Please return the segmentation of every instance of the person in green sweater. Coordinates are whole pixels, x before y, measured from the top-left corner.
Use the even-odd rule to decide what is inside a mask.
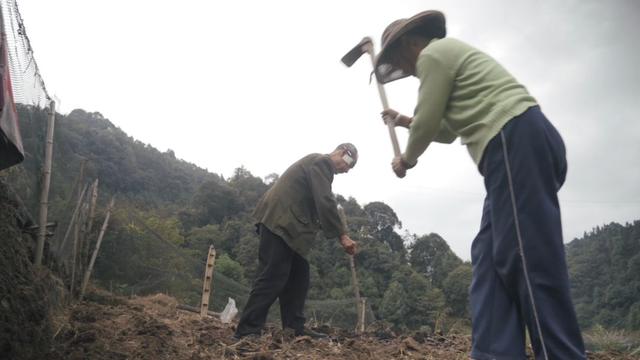
[[[379,82],[384,83],[415,75],[420,81],[417,104],[413,116],[405,116],[390,108],[382,112],[383,120],[409,129],[408,143],[403,154],[392,161],[392,169],[400,179],[417,164],[419,158],[432,142],[452,143],[457,137],[465,145],[484,179],[486,193],[480,230],[472,244],[471,254],[473,270],[470,298],[472,322],[472,359],[525,359],[525,328],[528,328],[536,359],[585,359],[585,351],[570,293],[557,194],[565,179],[567,166],[563,139],[541,111],[536,101],[518,81],[493,58],[479,50],[457,39],[446,37],[445,17],[441,12],[432,10],[392,22],[382,34],[382,49],[375,60],[374,71]]]

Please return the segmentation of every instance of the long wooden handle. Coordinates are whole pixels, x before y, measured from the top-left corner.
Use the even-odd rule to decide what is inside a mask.
[[[352,255],[348,255],[349,259],[350,267],[352,278],[352,284],[354,292],[356,303],[356,310],[358,318],[358,322],[356,326],[356,333],[362,332],[364,327],[364,312],[362,308],[359,283],[356,272],[354,256]],[[347,230],[348,226],[346,216],[346,215],[342,206],[338,204],[338,214],[343,225]]]
[[[388,121],[387,125],[395,157],[399,157],[401,154],[399,144],[395,130],[395,126],[392,122]],[[377,86],[378,91],[383,108],[383,110],[389,109],[388,101],[385,90],[382,84],[379,83],[374,73],[374,76]],[[375,72],[375,56],[372,42],[367,45],[367,51],[370,56],[373,68]]]

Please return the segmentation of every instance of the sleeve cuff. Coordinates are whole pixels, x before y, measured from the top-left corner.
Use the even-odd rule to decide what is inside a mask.
[[[400,160],[402,164],[406,169],[410,169],[416,166],[417,164],[417,159],[414,163],[410,163],[406,158],[404,154],[400,157]]]

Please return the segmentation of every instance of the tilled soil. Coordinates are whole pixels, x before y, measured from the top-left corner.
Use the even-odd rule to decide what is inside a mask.
[[[374,331],[362,336],[335,329],[325,328],[317,329],[329,334],[330,338],[317,340],[306,337],[294,337],[290,334],[270,327],[261,338],[232,339],[234,325],[223,324],[215,317],[200,318],[198,314],[178,310],[176,299],[160,294],[140,298],[128,299],[117,297],[105,292],[98,291],[90,294],[87,300],[74,304],[55,326],[54,347],[47,359],[170,359],[174,360],[223,359],[388,359],[467,359],[471,341],[468,336],[449,335],[445,336],[417,333],[411,335],[397,336],[387,331]],[[632,359],[616,354],[590,354],[590,359]]]

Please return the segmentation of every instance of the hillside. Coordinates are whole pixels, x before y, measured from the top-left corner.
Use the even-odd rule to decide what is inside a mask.
[[[110,196],[116,194],[117,204],[96,264],[95,279],[102,286],[121,294],[169,293],[188,303],[197,304],[201,287],[202,262],[211,243],[220,255],[215,268],[220,275],[215,281],[214,306],[224,306],[227,296],[234,296],[241,308],[256,274],[257,240],[249,215],[261,195],[268,189],[270,182],[254,176],[246,169],[239,167],[231,178],[226,179],[174,157],[171,152],[163,153],[128,136],[99,114],[74,109],[68,116],[57,116],[50,214],[50,220],[60,222],[52,244],[58,244],[65,232],[79,188],[80,168],[84,162],[83,183],[89,183],[98,177],[100,181],[99,203],[103,209]],[[361,250],[356,261],[362,295],[368,298],[369,317],[383,319],[398,329],[434,328],[438,326],[464,326],[467,309],[464,295],[469,282],[470,266],[459,259],[438,234],[402,236],[397,233],[402,224],[392,208],[380,201],[361,206],[354,198],[337,197],[345,209],[354,238],[359,241]],[[332,305],[320,301],[345,301],[351,303],[353,295],[348,259],[335,240],[320,237],[310,257],[312,284],[308,298],[321,302],[314,311],[320,316],[331,316],[333,323],[348,325],[355,315],[351,308],[339,314],[328,315]],[[25,163],[8,171],[7,180],[35,213],[39,157],[44,115],[28,108],[21,108],[21,124],[27,156]]]
[[[75,110],[67,116],[57,116],[50,213],[49,219],[58,223],[55,235],[50,239],[49,248],[56,248],[65,233],[80,188],[96,179],[100,181],[98,224],[103,220],[105,204],[112,195],[116,195],[116,206],[97,260],[93,280],[98,287],[110,290],[107,302],[79,304],[104,315],[114,327],[118,316],[136,317],[147,304],[129,305],[125,297],[141,297],[161,293],[167,297],[162,302],[198,305],[202,288],[202,275],[208,247],[213,244],[218,254],[213,283],[212,310],[220,312],[231,296],[242,309],[257,270],[257,238],[249,215],[259,198],[278,176],[261,179],[240,166],[228,179],[177,158],[170,152],[161,152],[130,137],[98,113]],[[409,350],[407,346],[422,348],[424,344],[415,338],[419,345],[403,343],[410,334],[422,334],[428,338],[447,334],[456,346],[468,347],[468,339],[454,337],[469,332],[468,288],[471,281],[471,265],[458,258],[439,234],[401,234],[402,222],[391,207],[381,202],[359,204],[356,199],[338,195],[338,202],[345,208],[352,236],[359,244],[356,266],[362,296],[366,298],[366,321],[387,333],[408,334],[381,342],[419,357],[437,350]],[[597,228],[567,245],[567,256],[576,308],[583,329],[640,331],[640,222],[630,224],[611,224]],[[356,318],[349,260],[335,240],[319,235],[314,249],[309,256],[311,276],[307,317],[317,324],[353,330]],[[26,162],[0,174],[34,214],[38,199],[38,167],[41,160],[44,115],[29,108],[20,108],[22,130],[26,152]],[[126,342],[130,334],[145,334],[147,330],[136,325],[183,319],[170,304],[157,318],[133,323],[127,335],[115,329],[101,329],[99,318],[87,322],[77,318],[71,308],[55,330],[46,327],[46,333],[58,333],[58,350],[74,352],[87,339],[91,346],[107,346],[95,339],[100,332]],[[64,252],[46,259],[68,288],[70,280],[68,265],[71,253]],[[184,324],[199,325],[190,321],[171,324],[167,334],[198,338],[202,334]],[[350,342],[366,352],[368,347],[375,353],[384,350],[373,345],[379,339]],[[82,255],[86,259],[97,235],[99,226],[94,226]],[[620,345],[620,349],[636,349],[639,343],[631,341]],[[92,334],[78,340],[86,327],[93,328]],[[253,350],[269,348],[271,344],[255,344]],[[465,358],[455,350],[448,359]],[[337,344],[349,344],[349,338],[341,337]],[[216,346],[230,346],[219,338]],[[279,316],[275,308],[271,318]]]
[[[64,211],[61,205],[66,203],[77,180],[84,162],[84,179],[99,178],[105,192],[109,194],[115,193],[138,200],[142,204],[153,207],[182,204],[186,203],[198,187],[204,182],[210,180],[220,180],[219,176],[188,162],[177,159],[171,151],[162,153],[153,147],[136,140],[129,136],[99,113],[76,109],[66,116],[57,115],[54,137],[53,167],[50,198],[53,205],[53,214]],[[26,201],[33,213],[37,202],[38,176],[38,169],[42,161],[46,113],[29,107],[18,106],[21,130],[26,154],[24,162],[19,166],[9,170],[9,180]]]
[[[596,227],[591,232],[586,232],[582,238],[576,239],[567,245],[567,258],[572,285],[572,294],[581,325],[586,328],[599,325],[609,328],[625,328],[631,330],[640,330],[640,221],[635,221],[624,225],[612,223]]]

